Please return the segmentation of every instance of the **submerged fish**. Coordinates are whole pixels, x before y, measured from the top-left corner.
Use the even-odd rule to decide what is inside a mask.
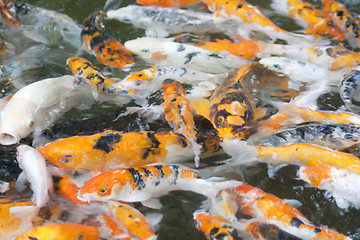
[[[217,181],[199,179],[197,173],[190,169],[176,165],[162,165],[158,164],[139,167],[129,168],[122,168],[106,171],[85,182],[84,186],[80,189],[78,198],[83,201],[102,201],[113,200],[129,202],[141,202],[146,206],[154,208],[160,208],[161,204],[158,198],[172,191],[178,190],[195,192],[212,198],[220,190],[237,186],[243,183],[234,180],[226,181]]]
[[[82,43],[86,51],[94,55],[100,63],[114,67],[120,68],[129,66],[135,62],[130,52],[117,40],[110,35],[104,32],[102,28],[99,26],[103,13],[100,11],[91,14],[84,20],[82,29],[81,34]]]
[[[13,0],[1,0],[0,3],[0,15],[3,21],[7,24],[11,26],[18,27],[22,25],[16,17],[16,10],[15,5]]]
[[[360,111],[360,106],[356,105],[353,101],[353,100],[358,101],[358,88],[360,81],[360,67],[358,66],[343,76],[340,88],[340,96],[343,101],[345,105],[345,108],[359,115]]]
[[[228,53],[220,53],[203,49],[186,43],[178,43],[174,41],[176,39],[169,38],[163,39],[145,37],[131,40],[124,43],[125,47],[148,63],[153,65],[155,67],[185,67],[204,72],[211,73],[223,73],[228,71],[233,68],[238,67],[248,62],[240,58],[234,56]]]
[[[357,173],[350,172],[342,168],[333,165],[325,164],[316,165],[307,167],[301,167],[298,172],[298,176],[303,180],[320,189],[325,190],[335,199],[337,205],[341,208],[348,208],[349,206],[353,206],[358,209],[360,208],[360,192],[358,189],[358,184],[360,179],[360,175]]]

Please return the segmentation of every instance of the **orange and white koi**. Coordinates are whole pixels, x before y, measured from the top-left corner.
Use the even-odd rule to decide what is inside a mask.
[[[335,200],[337,205],[341,208],[348,208],[350,205],[356,208],[360,208],[360,193],[358,189],[358,184],[360,179],[360,175],[357,173],[350,172],[342,168],[333,165],[325,164],[316,165],[307,167],[301,167],[297,173],[300,179],[301,179],[320,189],[325,190],[333,196]]]
[[[115,202],[109,202],[108,205],[110,214],[112,218],[121,228],[125,229],[130,236],[140,240],[153,240],[157,239],[155,232],[155,230],[147,220],[145,216],[139,211],[135,208],[130,205],[125,203]]]
[[[175,134],[164,131],[158,133],[149,131],[137,132],[123,132],[109,130],[93,135],[77,136],[56,140],[38,149],[41,154],[51,163],[62,169],[79,172],[91,170],[96,171],[116,166],[129,167],[140,166],[146,164],[161,162],[166,163],[173,163],[188,160],[194,157],[194,154],[187,139],[179,134]],[[211,138],[211,143],[207,143],[205,138],[203,143],[204,151],[210,152],[219,150],[215,146],[219,146],[219,139],[215,138]]]
[[[195,128],[193,115],[190,106],[190,102],[185,96],[185,91],[181,84],[177,81],[172,79],[166,79],[163,83],[161,90],[163,94],[162,97],[163,100],[162,107],[164,111],[165,118],[170,126],[173,128],[175,133],[182,134],[186,137],[191,144],[193,150],[195,154],[195,166],[199,168],[200,160],[199,156],[201,152],[201,146],[196,141],[196,132]]]
[[[237,196],[236,200],[244,213],[254,217],[263,218],[270,222],[287,229],[296,229],[296,231],[292,231],[296,236],[303,237],[307,239],[349,239],[349,238],[329,228],[321,226],[318,227],[313,224],[295,208],[291,206],[287,203],[274,195],[265,192],[260,189],[247,185],[241,185],[235,188],[234,192]]]
[[[185,67],[204,72],[211,73],[223,73],[228,71],[233,68],[238,67],[248,62],[240,58],[227,53],[220,53],[203,49],[189,44],[175,42],[173,38],[166,38],[162,39],[146,37],[138,38],[139,39],[130,40],[124,43],[125,47],[148,63],[156,67]]]
[[[104,32],[100,25],[101,18],[103,18],[103,12],[99,11],[91,14],[84,20],[81,35],[83,45],[86,51],[94,55],[100,63],[114,67],[122,68],[127,67],[133,64],[134,60],[130,52],[117,40],[110,35]]]
[[[113,200],[129,202],[141,202],[146,206],[154,208],[160,208],[161,204],[158,198],[172,191],[179,190],[195,192],[212,198],[220,190],[236,186],[243,183],[233,180],[216,182],[211,180],[199,179],[197,173],[190,169],[176,165],[162,165],[158,164],[139,167],[127,168],[121,168],[107,171],[100,174],[87,181],[80,189],[78,198],[83,201],[104,201]]]
[[[70,223],[49,223],[49,224],[42,226],[33,227],[31,230],[24,234],[19,235],[14,239],[19,240],[26,240],[30,239],[45,240],[66,239],[71,240],[87,239],[85,240],[98,240],[100,235],[97,227],[93,226],[88,226],[80,224]]]
[[[115,82],[108,78],[103,75],[98,68],[97,68],[89,61],[83,58],[79,57],[71,57],[67,59],[67,64],[75,76],[78,76],[82,78],[87,80],[93,86],[94,86],[97,91],[103,94],[115,94],[120,92],[120,90],[115,87]]]
[[[271,21],[268,17],[264,16],[258,8],[248,3],[244,0],[232,0],[228,1],[216,0],[203,0],[204,4],[207,6],[210,11],[215,12],[215,16],[220,16],[228,18],[236,19],[243,23],[239,28],[243,28],[248,29],[251,31],[256,31],[263,32],[267,35],[274,40],[278,38],[286,41],[289,43],[295,43],[293,42],[302,43],[307,41],[312,37],[291,33],[279,27]]]
[[[33,192],[33,200],[37,207],[43,207],[49,200],[49,190],[51,193],[53,186],[52,179],[46,168],[46,163],[44,158],[36,149],[26,145],[20,145],[17,149],[17,160],[21,169],[23,170],[23,173],[30,184],[31,188]]]
[[[346,35],[331,19],[327,18],[325,13],[323,10],[317,9],[311,3],[300,0],[273,0],[271,7],[277,12],[284,15],[296,20],[297,24],[305,28],[305,33],[311,34],[328,35],[340,41],[345,40]]]
[[[22,25],[16,17],[16,12],[15,5],[13,0],[1,0],[0,3],[0,15],[3,21],[7,24],[11,26],[18,27]]]
[[[142,5],[152,5],[166,7],[183,7],[199,3],[202,1],[200,0],[137,0],[137,4],[138,3]]]
[[[201,232],[205,235],[206,239],[213,240],[239,240],[244,239],[240,236],[240,232],[232,226],[231,222],[225,218],[221,216],[214,216],[208,213],[204,212],[198,212],[198,211],[193,214],[196,229]]]

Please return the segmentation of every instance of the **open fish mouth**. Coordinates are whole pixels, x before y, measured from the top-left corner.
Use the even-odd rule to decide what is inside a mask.
[[[8,132],[2,131],[4,132],[0,132],[0,144],[5,145],[10,145],[18,143],[20,139],[16,134]]]

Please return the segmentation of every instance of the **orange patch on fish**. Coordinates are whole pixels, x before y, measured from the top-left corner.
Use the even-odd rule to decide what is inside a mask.
[[[156,52],[152,54],[152,58],[153,60],[158,62],[166,60],[168,56],[166,56],[168,55],[161,52]]]

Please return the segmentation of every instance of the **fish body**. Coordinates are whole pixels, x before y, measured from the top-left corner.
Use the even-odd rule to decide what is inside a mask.
[[[233,226],[230,221],[225,218],[221,216],[215,216],[205,212],[194,212],[193,216],[197,230],[203,233],[208,240],[239,240],[244,239],[240,235],[239,231]]]
[[[106,12],[107,19],[115,19],[121,22],[133,24],[135,28],[141,28],[146,30],[146,35],[152,37],[165,37],[169,34],[177,34],[185,32],[200,34],[212,32],[220,32],[221,30],[218,25],[219,23],[214,19],[212,14],[208,13],[196,12],[189,10],[185,10],[173,7],[144,6],[134,5],[128,5],[128,6]]]
[[[91,170],[96,171],[116,166],[127,167],[141,166],[141,165],[159,162],[170,163],[191,159],[194,155],[189,143],[185,138],[180,135],[167,132],[128,132],[129,133],[108,130],[94,135],[77,136],[56,140],[38,149],[41,154],[50,162],[60,168],[71,171],[82,172]]]
[[[210,51],[188,44],[175,42],[174,39],[161,39],[144,37],[139,39],[130,40],[124,43],[125,47],[133,53],[155,67],[183,67],[214,74],[219,73],[223,73],[235,67],[238,67],[246,63],[247,61],[229,54],[221,53]]]
[[[209,180],[199,179],[197,173],[190,169],[175,165],[162,165],[158,164],[140,167],[128,168],[121,168],[107,171],[98,175],[86,182],[80,189],[78,198],[83,201],[102,201],[113,200],[129,202],[141,202],[144,204],[154,204],[153,201],[161,196],[166,194],[171,191],[179,190],[188,191],[192,191],[209,197],[214,196],[219,190],[242,184],[238,181],[213,182]],[[158,202],[156,207],[160,207],[159,204]]]
[[[307,33],[314,34],[324,35],[328,35],[335,38],[340,41],[345,40],[346,35],[341,29],[333,23],[331,19],[326,18],[324,10],[317,9],[311,3],[300,0],[273,0],[271,7],[277,12],[292,18],[296,20],[297,24],[305,28]]]
[[[15,5],[13,1],[14,0],[1,0],[0,3],[0,15],[3,21],[9,25],[11,26],[18,27],[22,25],[16,17],[16,12]]]
[[[137,0],[137,3],[144,5],[152,5],[166,7],[183,7],[199,3],[200,2],[202,1],[198,0]]]
[[[253,222],[249,223],[245,230],[250,233],[251,233],[254,238],[254,239],[265,240],[300,240],[302,239],[281,229],[277,226],[275,224],[271,224],[257,221],[251,221]]]
[[[111,202],[107,205],[109,205],[109,211],[112,218],[119,226],[127,231],[129,235],[137,239],[142,240],[153,240],[157,239],[155,232],[155,230],[147,220],[145,216],[139,211],[135,208],[130,205],[125,203],[115,202]]]
[[[341,82],[340,91],[340,96],[343,101],[345,105],[345,108],[352,112],[359,114],[360,112],[360,106],[358,106],[353,103],[353,99],[356,100],[360,100],[357,98],[358,94],[357,92],[360,80],[360,67],[356,67],[356,68],[350,71],[346,74],[343,77]]]
[[[300,231],[291,231],[295,234],[306,238],[307,239],[349,239],[349,238],[331,229],[320,226],[318,227],[314,225],[301,214],[298,210],[274,195],[265,192],[260,189],[247,185],[242,185],[237,187],[236,187],[234,191],[237,196],[236,202],[241,206],[241,209],[244,213],[254,217],[260,217],[268,220],[272,223],[278,222],[279,226],[286,227],[290,230],[292,227]]]
[[[19,240],[28,240],[28,239],[47,240],[64,239],[71,240],[77,240],[81,239],[86,240],[97,240],[100,234],[96,226],[88,226],[80,224],[70,223],[49,223],[49,224],[32,228],[31,230],[24,234],[19,235],[14,239]]]
[[[114,67],[122,68],[123,67],[127,67],[134,63],[134,60],[131,54],[119,41],[103,31],[103,30],[100,26],[99,27],[103,12],[99,11],[91,14],[84,20],[82,29],[81,34],[82,43],[86,51],[95,56],[100,63]]]
[[[316,165],[307,167],[301,167],[297,174],[301,179],[320,189],[325,190],[333,196],[336,201],[336,204],[341,208],[347,208],[351,205],[358,209],[360,206],[360,194],[358,190],[358,182],[360,178],[360,175],[356,173],[350,172],[342,168],[333,165],[327,164],[320,164]]]
[[[357,139],[360,133],[360,126],[353,124],[308,124],[282,129],[271,135],[263,137],[256,141],[255,142],[256,145],[268,146],[272,146],[277,147],[291,144],[296,143],[304,143],[313,144],[338,150],[342,150],[358,143],[359,140]]]
[[[102,214],[102,215],[98,217],[98,219],[101,224],[100,231],[104,228],[104,231],[109,233],[108,239],[109,238],[117,240],[130,240],[132,239],[131,236],[126,233],[126,230],[119,228],[118,224],[112,219],[112,217],[106,214]]]
[[[69,199],[76,204],[88,204],[88,202],[84,202],[80,200],[77,198],[77,194],[79,190],[79,188],[76,184],[73,178],[72,179],[70,175],[61,175],[60,178],[54,185],[55,190],[57,193],[62,195]]]

